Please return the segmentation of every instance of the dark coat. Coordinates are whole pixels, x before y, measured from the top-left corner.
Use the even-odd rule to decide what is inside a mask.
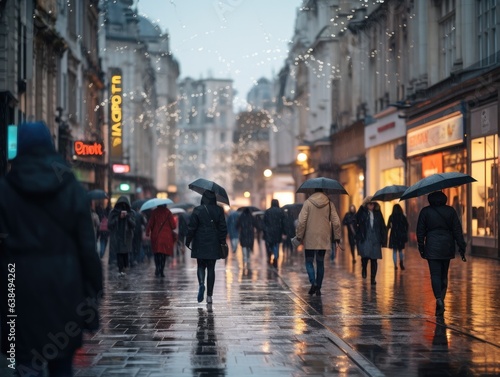
[[[19,315],[15,320],[15,341],[17,361],[31,362],[34,353],[43,354],[44,345],[55,343],[48,334],[67,334],[68,343],[54,357],[61,358],[70,355],[82,344],[82,329],[98,329],[97,298],[102,295],[102,272],[101,263],[97,253],[90,211],[90,204],[86,192],[74,176],[71,169],[59,155],[54,152],[38,150],[17,157],[12,163],[12,168],[5,178],[0,179],[0,233],[7,234],[0,246],[0,312],[2,331],[2,351],[6,353],[8,344],[7,318],[8,310],[8,277],[15,285],[15,302],[14,313]],[[8,269],[9,265],[15,265],[15,272]]]
[[[464,240],[462,229],[457,213],[453,207],[446,205],[447,198],[445,194],[441,192],[435,192],[428,195],[429,206],[424,207],[420,212],[417,224],[417,236],[418,248],[425,259],[454,259],[456,251],[455,243],[458,245],[460,252],[465,252],[466,244]]]
[[[370,224],[370,216],[366,204],[361,206],[356,213],[356,219],[357,223],[356,234],[358,252],[361,257],[373,259],[382,259],[382,252],[381,248],[387,244],[387,233],[385,221],[378,205],[376,204],[373,211],[373,227],[374,233],[369,232]]]
[[[186,239],[186,245],[189,246],[192,242],[191,258],[204,259],[220,259],[220,254],[221,244],[226,244],[227,228],[223,209],[217,205],[215,195],[207,190],[203,195],[201,201],[201,205],[194,208],[191,214]]]
[[[390,228],[389,248],[401,250],[405,248],[405,245],[408,241],[408,229],[409,225],[406,216],[402,213],[397,214],[391,214],[389,217],[387,227],[388,231]]]
[[[279,206],[278,201],[274,202],[273,200],[270,208],[265,211],[263,220],[264,226],[264,239],[267,243],[272,244],[276,244],[282,242],[282,237],[285,232],[284,226],[285,218],[284,212]]]
[[[244,209],[242,214],[238,217],[237,222],[237,228],[239,232],[239,242],[242,247],[250,248],[252,251],[255,237],[255,229],[257,226],[256,220],[248,208]]]
[[[123,254],[132,252],[133,241],[135,225],[135,212],[131,208],[129,200],[126,196],[121,196],[116,203],[108,218],[108,227],[110,231],[110,249],[111,253]],[[122,210],[127,211],[127,214],[125,218],[121,218],[120,214]]]
[[[342,224],[343,225],[347,227],[348,233],[348,240],[350,245],[355,245],[356,239],[356,223],[357,225],[356,217],[356,213],[354,212],[348,211],[350,212],[347,212],[343,219]]]
[[[177,236],[174,232],[176,225],[173,215],[169,209],[165,207],[157,207],[152,213],[147,224],[146,231],[146,235],[151,237],[151,245],[153,253],[158,253],[165,254],[169,256],[174,256],[174,245],[177,240]]]

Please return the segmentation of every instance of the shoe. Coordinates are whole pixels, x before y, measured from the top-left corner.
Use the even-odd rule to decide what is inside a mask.
[[[200,285],[199,288],[199,290],[197,298],[198,303],[201,303],[204,299],[204,295],[205,287],[204,285]]]
[[[316,296],[321,296],[321,292],[320,288],[317,288],[316,293],[315,291]]]
[[[317,290],[317,286],[314,284],[312,284],[312,285],[308,293],[310,294],[308,295],[313,295],[316,291]]]
[[[403,262],[400,262],[400,266],[401,270],[405,270],[405,268]]]
[[[162,272],[161,270],[160,275],[161,277],[165,277],[163,270]]]
[[[366,279],[367,275],[367,271],[366,268],[362,268],[362,278],[365,279]]]
[[[274,259],[273,262],[273,267],[276,268],[277,268],[278,263],[277,259]]]
[[[212,296],[207,296],[207,304],[212,304],[213,303]]]
[[[394,265],[394,269],[397,270],[398,269],[397,265]]]
[[[373,278],[371,281],[371,285],[376,285],[376,282]]]
[[[443,316],[445,310],[444,305],[444,303],[442,299],[437,299],[436,302],[436,310],[435,315],[438,316]]]

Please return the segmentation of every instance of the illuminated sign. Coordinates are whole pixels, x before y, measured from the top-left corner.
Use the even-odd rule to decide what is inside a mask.
[[[102,156],[104,153],[104,146],[102,143],[96,142],[74,141],[74,150],[76,155],[79,156]]]
[[[122,119],[123,114],[122,105],[122,75],[121,70],[113,69],[110,82],[111,83],[110,90],[111,97],[110,98],[110,137],[111,159],[121,159],[123,154],[122,145],[123,138]]]
[[[116,173],[120,174],[121,173],[126,173],[130,172],[130,165],[126,164],[113,164],[112,167],[113,172]]]
[[[7,159],[10,160],[15,158],[17,154],[17,126],[15,125],[8,125],[7,130]]]

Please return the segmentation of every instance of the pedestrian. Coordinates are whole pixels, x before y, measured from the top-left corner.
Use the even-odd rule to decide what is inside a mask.
[[[95,209],[91,204],[90,208],[92,221],[94,232],[94,239],[97,244],[98,232],[100,224],[100,220],[98,215]]]
[[[100,223],[98,233],[99,246],[99,250],[100,258],[102,259],[105,253],[109,237],[108,221],[108,217],[111,210],[109,205],[104,209],[100,204],[96,208],[96,213],[98,214]],[[111,254],[108,259],[111,260]]]
[[[299,242],[303,243],[305,251],[305,263],[308,276],[311,287],[308,293],[311,295],[315,294],[319,297],[321,294],[322,283],[324,276],[324,259],[326,251],[331,249],[333,242],[335,246],[340,251],[341,227],[341,223],[334,204],[329,199],[322,189],[315,189],[315,191],[305,202],[299,214],[296,230],[296,237]],[[315,275],[314,260],[316,260],[316,273]]]
[[[342,223],[347,229],[348,241],[352,258],[352,263],[355,264],[356,262],[355,252],[356,248],[356,207],[353,205],[351,205],[348,212],[344,216]]]
[[[436,307],[435,316],[443,316],[445,309],[444,302],[448,285],[448,272],[451,259],[455,258],[456,249],[455,244],[457,244],[463,261],[465,253],[466,245],[463,235],[462,227],[457,213],[453,207],[446,205],[447,197],[442,191],[436,191],[428,195],[429,206],[424,207],[419,214],[416,231],[417,237],[418,249],[422,258],[427,259],[429,268],[432,288],[436,301]]]
[[[280,208],[278,199],[271,199],[271,207],[265,211],[263,221],[264,240],[266,244],[266,250],[268,250],[268,262],[271,263],[271,258],[274,254],[274,258],[272,262],[275,269],[277,266],[279,255],[279,246],[282,240],[284,232],[284,211]]]
[[[362,278],[366,280],[367,274],[367,266],[369,261],[371,266],[371,284],[375,286],[378,266],[378,259],[382,259],[382,249],[387,243],[387,234],[385,222],[378,203],[371,200],[372,196],[369,196],[364,199],[362,204],[356,214],[357,227],[356,229],[358,253],[360,254],[362,262]]]
[[[108,227],[110,231],[110,253],[115,254],[117,259],[117,264],[119,271],[119,276],[126,276],[124,269],[128,267],[129,263],[129,255],[132,251],[132,247],[135,225],[135,215],[131,208],[129,199],[125,196],[120,196],[110,214],[108,218]]]
[[[172,257],[174,254],[174,246],[177,240],[177,234],[175,233],[176,225],[172,212],[168,209],[166,205],[160,205],[153,210],[146,226],[146,235],[151,237],[151,245],[155,263],[155,276],[164,277],[164,269],[167,256]]]
[[[399,252],[399,256],[400,266],[401,270],[405,270],[403,249],[405,248],[405,245],[408,241],[408,222],[406,217],[403,212],[402,207],[398,204],[393,205],[393,210],[388,220],[387,229],[390,230],[389,242],[389,246],[393,251],[393,257],[394,267],[397,271],[397,256]]]
[[[143,238],[143,234],[144,228],[147,223],[145,216],[140,212],[139,208],[133,208],[132,210],[134,214],[135,219],[135,223],[133,239],[133,244],[131,257],[132,257],[131,265],[132,267],[138,264],[143,262],[144,256],[144,251],[142,246]]]
[[[12,160],[11,169],[0,181],[0,286],[1,350],[15,359],[16,376],[73,376],[72,366],[75,352],[81,347],[84,330],[97,330],[99,326],[98,306],[103,287],[101,263],[97,254],[89,201],[86,191],[76,179],[70,167],[54,147],[51,134],[44,122],[22,123],[18,128],[17,157]],[[9,323],[13,323],[9,333]]]
[[[239,234],[239,241],[242,248],[243,262],[247,264],[250,258],[250,254],[253,250],[253,248],[255,237],[255,230],[257,226],[256,221],[251,212],[249,207],[245,207],[240,215],[237,220],[237,227]]]
[[[231,210],[227,218],[227,223],[228,233],[230,241],[232,252],[234,253],[236,252],[239,238],[239,233],[237,227],[237,220],[240,214],[240,212],[233,210]]]
[[[197,259],[197,275],[199,286],[197,301],[201,303],[204,299],[205,287],[205,278],[206,276],[207,304],[212,304],[212,299],[215,281],[215,267],[217,259],[220,259],[221,244],[226,244],[227,231],[227,227],[223,209],[217,205],[215,193],[207,190],[203,193],[200,205],[194,208],[191,214],[186,239],[186,245],[188,249],[192,242],[191,257]]]

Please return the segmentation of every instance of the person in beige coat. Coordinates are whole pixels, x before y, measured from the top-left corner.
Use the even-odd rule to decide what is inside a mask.
[[[311,287],[308,293],[311,295],[315,294],[321,296],[321,288],[324,275],[324,259],[326,251],[331,250],[331,246],[335,241],[335,247],[340,251],[341,229],[341,222],[334,204],[329,199],[327,195],[320,189],[316,189],[314,193],[306,200],[299,215],[296,230],[296,239],[304,245],[305,253],[305,263]],[[315,275],[314,262],[316,258],[316,273]]]

